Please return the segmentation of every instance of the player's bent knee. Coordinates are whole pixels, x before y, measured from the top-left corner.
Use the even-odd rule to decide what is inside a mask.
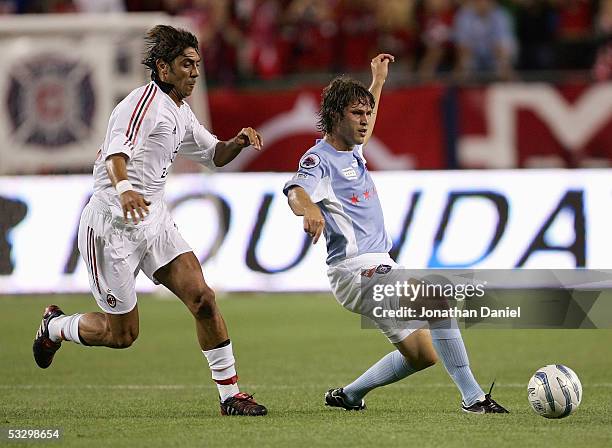
[[[435,365],[437,363],[438,359],[436,353],[429,353],[424,356],[423,362],[425,366],[424,368],[431,367]]]
[[[435,365],[438,359],[435,352],[426,352],[419,354],[418,358],[412,361],[411,363],[416,370],[422,370]]]
[[[217,308],[216,309],[215,295],[214,291],[210,288],[206,287],[199,291],[191,307],[191,311],[196,319],[210,319],[215,315]]]
[[[434,365],[437,361],[431,358],[420,358],[417,360],[412,362],[414,368],[418,371],[423,370]]]
[[[138,336],[138,332],[128,332],[117,335],[113,335],[110,345],[110,347],[118,349],[123,349],[131,347],[136,340]]]
[[[119,337],[112,340],[111,345],[112,348],[121,349],[130,348],[133,343],[136,339],[129,337]]]

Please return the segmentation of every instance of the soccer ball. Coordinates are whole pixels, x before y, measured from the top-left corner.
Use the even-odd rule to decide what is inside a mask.
[[[557,419],[567,417],[577,409],[582,399],[582,386],[578,377],[571,369],[563,365],[558,364],[556,365],[548,365],[541,368],[533,375],[528,384],[528,399],[534,411],[538,414],[546,418]]]

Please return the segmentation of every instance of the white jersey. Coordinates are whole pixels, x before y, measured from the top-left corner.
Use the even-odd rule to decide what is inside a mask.
[[[151,203],[149,217],[142,221],[145,225],[152,221],[157,211],[164,207],[163,197],[165,184],[169,169],[179,153],[212,169],[216,168],[213,161],[216,145],[219,140],[200,124],[187,103],[183,102],[180,107],[153,81],[149,84],[135,89],[115,107],[111,115],[105,139],[94,165],[94,197],[98,204],[105,204],[116,217],[123,216],[117,192],[113,187],[106,170],[105,162],[108,157],[114,154],[125,154],[129,159],[127,165],[128,179],[138,193]]]

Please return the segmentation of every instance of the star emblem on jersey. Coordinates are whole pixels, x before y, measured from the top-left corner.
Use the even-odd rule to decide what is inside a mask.
[[[310,169],[314,168],[320,164],[320,157],[315,153],[312,153],[304,155],[300,161],[299,165],[301,168]]]
[[[372,190],[366,190],[362,193],[363,195],[363,200],[370,200],[376,194],[376,190]],[[353,193],[350,199],[350,200],[352,204],[356,204],[363,201],[360,200],[361,193],[360,195]]]

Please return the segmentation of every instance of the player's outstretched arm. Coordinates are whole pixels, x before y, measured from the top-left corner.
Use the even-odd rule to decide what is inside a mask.
[[[364,141],[364,145],[368,142],[372,134],[376,120],[382,89],[388,74],[388,68],[389,62],[394,62],[394,56],[390,54],[381,53],[371,60],[372,81],[369,90],[375,98],[375,105],[373,110],[370,124]]]
[[[256,130],[250,127],[248,127],[241,130],[236,137],[227,141],[222,141],[218,142],[215,148],[215,154],[213,160],[217,167],[221,167],[232,161],[241,151],[243,149],[249,146],[253,146],[258,151],[262,149],[262,137]]]
[[[134,191],[128,180],[127,171],[127,156],[120,154],[110,155],[106,160],[106,167],[108,175],[113,185],[118,191],[124,217],[126,224],[130,217],[135,225],[149,213],[148,205],[151,203],[145,199],[142,195]]]
[[[290,208],[296,216],[304,216],[303,225],[304,231],[310,235],[313,240],[313,244],[316,244],[324,229],[325,225],[325,221],[318,206],[314,204],[306,191],[302,187],[296,186],[288,190],[288,200]]]

